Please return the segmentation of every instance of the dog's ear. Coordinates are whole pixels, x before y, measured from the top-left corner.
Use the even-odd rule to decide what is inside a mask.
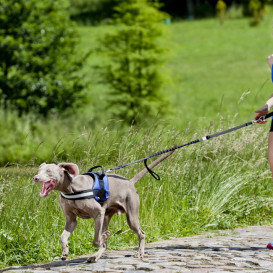
[[[77,165],[73,163],[60,163],[57,165],[61,168],[63,168],[68,171],[68,173],[75,176],[79,175],[79,169]]]
[[[43,163],[39,166],[39,169],[43,166],[47,164],[45,162]]]

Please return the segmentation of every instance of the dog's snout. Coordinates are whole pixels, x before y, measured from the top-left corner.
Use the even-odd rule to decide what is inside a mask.
[[[33,181],[35,182],[39,182],[39,177],[37,175],[33,177]]]

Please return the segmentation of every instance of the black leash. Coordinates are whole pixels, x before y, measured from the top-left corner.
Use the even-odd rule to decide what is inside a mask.
[[[150,169],[148,168],[147,164],[147,160],[153,157],[158,156],[171,151],[187,146],[204,141],[216,137],[229,133],[248,126],[258,122],[258,121],[262,121],[272,116],[273,116],[273,112],[271,112],[259,118],[259,120],[253,120],[249,122],[240,125],[220,132],[197,139],[182,145],[173,147],[153,154],[144,158],[125,164],[117,166],[118,167],[111,168],[106,171],[106,173],[109,172],[123,168],[139,162],[144,161],[145,166],[149,172],[156,180],[160,180],[160,177]]]

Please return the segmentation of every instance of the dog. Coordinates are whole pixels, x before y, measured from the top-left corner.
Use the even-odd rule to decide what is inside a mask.
[[[77,217],[86,219],[93,218],[95,225],[95,231],[93,245],[99,248],[87,261],[93,263],[97,262],[107,248],[107,240],[110,235],[108,228],[109,223],[112,217],[115,213],[126,213],[127,221],[129,226],[137,235],[139,239],[139,245],[136,257],[142,259],[144,255],[145,239],[145,232],[140,228],[139,217],[139,197],[135,187],[136,182],[140,180],[148,171],[146,168],[129,180],[121,176],[114,174],[108,174],[109,190],[110,194],[108,199],[102,205],[93,198],[89,199],[75,200],[70,200],[63,198],[60,194],[59,201],[60,205],[64,213],[66,221],[65,226],[60,238],[62,249],[61,259],[66,260],[69,253],[68,239],[77,225]],[[44,163],[39,166],[38,174],[33,177],[34,182],[42,184],[40,195],[42,197],[48,196],[52,190],[57,190],[64,194],[69,194],[77,192],[81,192],[92,188],[94,184],[94,179],[88,175],[80,175],[78,166],[72,163],[48,164]],[[153,162],[148,166],[151,170],[153,168],[173,153],[173,151],[170,151]]]

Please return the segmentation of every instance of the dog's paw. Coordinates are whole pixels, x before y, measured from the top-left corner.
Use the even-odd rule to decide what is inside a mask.
[[[134,256],[135,258],[139,259],[143,259],[144,257],[144,253],[139,253],[141,252],[137,251]]]
[[[96,256],[92,256],[88,258],[87,261],[89,263],[96,263],[98,260]]]
[[[68,255],[62,255],[61,258],[61,260],[65,261],[66,260]]]
[[[110,231],[106,230],[108,231],[105,231],[102,235],[102,241],[101,239],[102,243],[105,243],[110,236],[111,235]]]

